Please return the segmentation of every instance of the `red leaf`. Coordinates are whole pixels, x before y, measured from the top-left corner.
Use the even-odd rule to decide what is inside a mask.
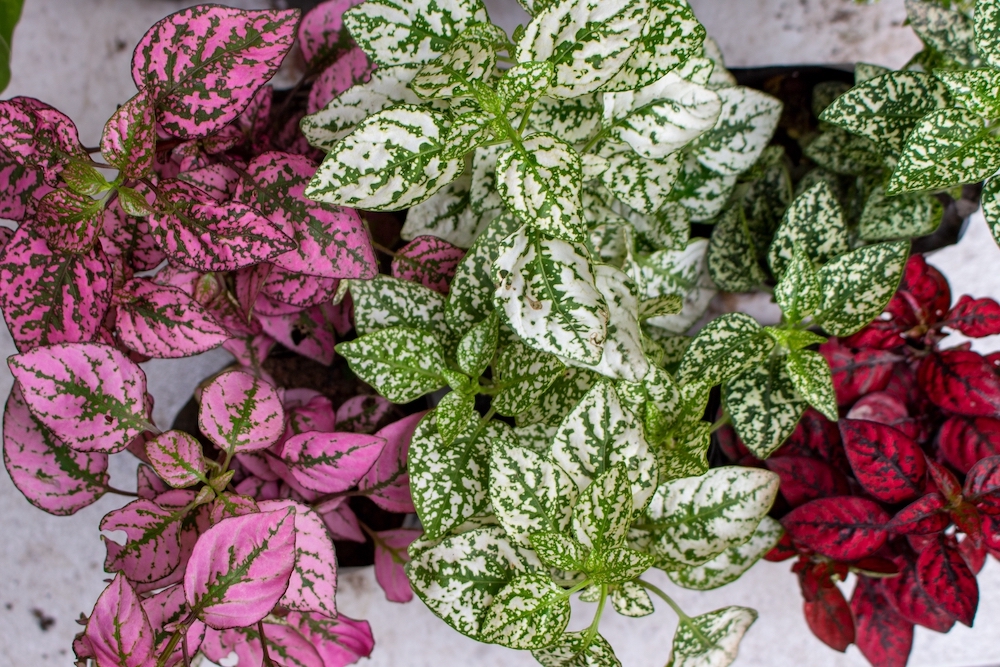
[[[779,542],[768,552],[764,555],[764,559],[771,562],[781,562],[798,555],[798,551],[792,541],[791,537],[787,532],[783,532]]]
[[[878,667],[905,667],[912,647],[914,626],[894,610],[883,593],[880,583],[867,577],[860,577],[851,598],[851,607],[855,621],[856,634],[855,641],[861,652],[870,663]]]
[[[836,585],[818,587],[816,599],[804,602],[804,612],[805,618],[813,634],[826,644],[837,651],[844,652],[855,639],[855,632],[854,621],[850,608],[840,589]]]
[[[937,440],[940,451],[946,461],[962,473],[968,472],[975,463],[985,457],[1000,454],[1000,420],[987,417],[971,417],[951,416],[943,423],[939,431]]]
[[[836,422],[831,421],[812,408],[808,408],[804,413],[795,430],[786,443],[773,454],[771,458],[787,456],[803,456],[817,458],[830,464],[844,472],[850,472],[850,467],[842,443],[840,433]]]
[[[848,458],[859,482],[866,490],[878,499],[890,503],[897,503],[916,497],[922,490],[926,467],[924,454],[917,443],[895,428],[874,422],[860,420],[842,419],[839,423]]]
[[[986,547],[994,552],[1000,552],[1000,515],[983,516],[983,542]]]
[[[813,458],[794,456],[771,457],[763,462],[765,466],[780,477],[780,492],[793,508],[815,499],[834,496],[845,496],[850,494],[850,489],[847,481],[843,474],[825,462]]]
[[[831,339],[826,343],[822,344],[819,349],[830,365],[838,403],[842,406],[851,404],[861,396],[874,391],[879,391],[885,388],[892,374],[894,362],[898,360],[898,356],[889,352],[877,350],[865,350],[855,351],[843,345],[835,339]]]
[[[975,576],[969,568],[960,552],[943,539],[937,539],[930,543],[918,556],[916,570],[920,583],[931,599],[958,621],[971,627],[979,601],[979,591]]]
[[[967,476],[962,494],[981,511],[986,514],[993,515],[1000,515],[1000,455],[986,458],[973,465]]]
[[[883,592],[896,611],[908,621],[938,632],[947,632],[954,624],[954,619],[931,598],[918,579],[914,562],[900,556],[897,560],[901,568],[899,576],[882,580]]]
[[[876,503],[863,498],[853,497],[833,497],[814,500],[793,510],[780,520],[794,541],[816,552],[840,561],[854,561],[873,554],[884,544],[888,536],[885,525],[891,517]]]
[[[947,411],[968,416],[994,416],[1000,413],[1000,379],[987,359],[975,352],[964,350],[947,350],[924,358],[919,367],[917,376],[920,387],[934,404]]]
[[[882,392],[874,392],[860,398],[846,415],[849,420],[863,420],[876,422],[897,428],[910,438],[916,439],[920,430],[915,420],[910,418],[905,402],[899,397],[884,391]]]
[[[959,331],[965,335],[974,338],[978,338],[1000,333],[1000,305],[995,300],[988,298],[974,299],[967,295],[963,295],[949,313],[945,325]]]
[[[983,540],[977,540],[967,537],[959,543],[958,549],[966,563],[974,574],[979,574],[984,566],[988,548]]]
[[[930,479],[943,496],[950,501],[958,501],[961,499],[962,491],[961,485],[953,473],[945,467],[932,459],[928,458],[927,463]]]
[[[949,284],[941,272],[926,262],[923,255],[912,255],[908,261],[900,287],[899,292],[911,296],[907,300],[918,321],[927,324],[931,324],[941,320],[947,312],[951,301],[951,294]]]
[[[898,534],[934,534],[942,531],[951,523],[946,510],[948,502],[944,497],[937,493],[930,493],[920,498],[898,512],[886,526],[889,531]]]

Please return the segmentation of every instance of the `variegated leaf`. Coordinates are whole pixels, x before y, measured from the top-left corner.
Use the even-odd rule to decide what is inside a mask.
[[[397,278],[420,284],[444,295],[448,294],[449,284],[454,276],[458,264],[465,255],[463,250],[435,236],[419,236],[405,246],[397,250],[392,262],[392,275]]]
[[[146,499],[138,499],[105,515],[101,521],[100,528],[105,531],[122,531],[126,537],[125,545],[104,537],[107,552],[104,567],[107,572],[120,572],[134,582],[147,584],[160,580],[176,571],[181,565],[184,557],[181,544],[182,524],[188,513],[184,508],[174,508]],[[172,492],[185,503],[194,499],[194,491]]]
[[[457,364],[460,370],[474,379],[479,378],[491,363],[497,350],[499,317],[495,310],[491,315],[471,328],[460,340],[455,355]],[[495,398],[492,407],[497,407]]]
[[[327,433],[308,431],[293,436],[284,441],[281,454],[283,460],[295,481],[304,488],[321,494],[342,493],[355,486],[369,470],[381,454],[386,442],[382,437],[358,433]]]
[[[942,218],[942,208],[940,202],[931,195],[910,193],[887,197],[881,187],[875,187],[865,202],[858,228],[860,237],[869,241],[880,241],[910,238],[930,234],[938,228]]]
[[[796,323],[809,316],[819,307],[822,297],[817,275],[812,261],[801,247],[795,246],[791,259],[785,264],[784,273],[774,289],[775,300],[782,310],[785,317],[789,322]]]
[[[736,660],[740,641],[757,618],[757,612],[748,608],[731,606],[694,617],[687,621],[679,624],[674,638],[671,667],[728,667]]]
[[[622,667],[609,643],[600,634],[592,635],[585,631],[565,632],[557,642],[546,648],[532,651],[532,655],[544,667]]]
[[[157,436],[146,443],[145,450],[150,463],[160,478],[174,488],[181,488],[193,485],[199,481],[208,482],[205,474],[206,468],[200,443],[192,436],[182,431],[170,430]]]
[[[842,210],[835,194],[825,181],[821,181],[796,197],[786,211],[781,224],[775,233],[773,242],[768,252],[768,261],[773,273],[779,277],[783,274],[787,265],[791,261],[795,247],[800,247],[811,260],[823,264],[849,250],[848,233]]]
[[[468,187],[470,204],[473,211],[483,217],[490,216],[491,220],[504,211],[503,201],[497,189],[498,184],[496,166],[498,156],[506,147],[502,144],[483,146],[475,149],[473,156],[473,164],[470,182]]]
[[[177,288],[158,285],[146,279],[138,278],[129,281],[116,291],[114,301],[117,308],[116,330],[121,341],[129,348],[145,356],[157,358],[177,358],[201,353],[219,346],[231,337],[229,332],[214,320],[201,304]]]
[[[645,290],[645,300],[672,294],[683,296],[682,311],[675,315],[661,316],[649,319],[646,324],[661,328],[676,334],[685,332],[702,316],[717,291],[707,270],[707,259],[708,239],[698,238],[690,241],[685,248],[678,250],[664,250],[656,251],[646,258],[637,258],[638,262],[634,266],[628,263],[623,267],[639,285],[640,294]]]
[[[122,174],[130,178],[144,178],[151,174],[155,157],[156,136],[153,103],[148,89],[143,88],[137,94],[117,109],[105,126],[101,141],[101,154],[109,163],[120,169]]]
[[[988,2],[977,3],[975,7],[974,18],[975,45],[977,54],[989,65],[1000,68],[1000,11],[994,3]]]
[[[608,156],[608,167],[600,173],[601,182],[614,196],[636,211],[653,215],[666,205],[671,194],[673,184],[680,171],[680,164],[675,155],[656,160],[646,159],[633,151],[627,150]]]
[[[612,593],[612,603],[616,611],[621,615],[633,618],[647,616],[655,611],[649,595],[638,583],[627,581],[618,585]]]
[[[822,267],[817,274],[822,296],[818,310],[814,316],[828,333],[839,336],[847,336],[859,330],[880,314],[888,303],[899,284],[908,255],[908,242],[894,242],[867,246],[841,256]]]
[[[543,531],[530,533],[530,545],[544,564],[565,572],[575,572],[582,571],[586,566],[587,557],[589,550],[574,539],[560,533]]]
[[[393,403],[406,403],[446,385],[441,373],[445,367],[444,352],[435,336],[420,330],[403,327],[394,327],[380,330],[348,342],[338,344],[336,351],[346,358],[353,372]]]
[[[681,168],[673,187],[672,198],[690,211],[692,221],[705,221],[716,217],[725,206],[737,180],[737,176],[720,174],[699,163],[696,153],[686,150],[680,154]]]
[[[923,0],[906,0],[906,6],[908,23],[927,46],[941,53],[950,61],[949,65],[956,65],[960,67],[977,67],[983,63],[976,50],[973,20],[958,7],[949,7]]]
[[[531,125],[551,132],[568,143],[576,145],[593,137],[601,124],[602,112],[602,97],[598,92],[564,99],[558,99],[546,96],[537,100],[532,108]]]
[[[490,23],[473,25],[463,32],[448,48],[442,55],[424,65],[410,83],[410,88],[423,99],[460,97],[471,95],[470,81],[483,81],[491,76],[496,65],[496,45],[506,42],[506,35],[501,30]]]
[[[768,516],[764,516],[748,542],[727,549],[706,563],[696,566],[688,566],[668,572],[670,579],[676,584],[685,588],[696,590],[711,590],[735,581],[778,543],[784,531],[780,523]]]
[[[818,352],[805,349],[789,351],[786,361],[787,371],[798,394],[827,418],[832,421],[836,421],[838,417],[837,401],[829,365],[824,357]]]
[[[564,533],[569,527],[572,509],[577,496],[577,486],[564,470],[531,450],[521,447],[512,447],[507,449],[493,448],[489,474],[489,489],[490,501],[500,523],[512,541],[526,547],[530,547],[529,538],[533,533],[546,532]]]
[[[218,376],[202,390],[199,411],[199,427],[202,434],[222,450],[228,452],[248,452],[267,448],[280,438],[284,430],[284,413],[280,399],[274,387],[249,373],[238,370],[230,370]]]
[[[767,279],[757,256],[754,242],[743,207],[739,203],[726,210],[717,221],[712,231],[707,258],[710,275],[717,286],[723,290],[733,292],[752,292]]]
[[[449,333],[444,317],[444,296],[419,284],[379,274],[372,280],[351,281],[350,291],[353,299],[355,326],[360,337],[386,328],[403,326],[436,334],[440,339],[447,339]]]
[[[476,200],[471,195],[472,174],[467,171],[426,200],[414,206],[408,210],[405,223],[400,234],[405,240],[412,240],[424,235],[433,236],[463,248],[470,247],[489,223],[492,214],[500,212],[489,211],[485,214],[478,213],[472,205]],[[494,194],[499,200],[499,195]]]
[[[479,416],[475,409],[475,396],[458,390],[453,390],[445,395],[438,403],[434,410],[434,418],[444,447],[449,447],[460,433],[464,430],[470,418]]]
[[[552,63],[544,61],[540,62],[530,61],[516,64],[506,71],[497,82],[496,89],[506,108],[517,110],[523,110],[529,103],[545,94],[551,84],[555,71]]]
[[[580,368],[569,367],[555,380],[546,392],[525,411],[517,415],[519,425],[542,424],[552,427],[558,427],[566,416],[572,411],[583,397],[601,377],[594,372]],[[551,445],[551,438],[546,447],[547,452]]]
[[[603,562],[612,550],[622,546],[632,519],[633,511],[631,483],[623,463],[617,463],[596,477],[590,485],[583,489],[579,499],[572,511],[572,528],[575,539],[592,553],[591,559],[597,562]]]
[[[571,612],[568,595],[545,574],[524,574],[507,584],[497,592],[482,621],[481,637],[483,641],[518,649],[539,649],[554,643],[563,633],[568,623]]]
[[[1000,179],[993,177],[986,181],[981,192],[981,202],[982,212],[985,219],[990,228],[995,241],[1000,245]]]
[[[677,374],[677,380],[682,384],[696,379],[711,385],[721,383],[760,363],[773,348],[773,341],[753,318],[741,313],[730,313],[718,317],[701,330],[686,350]]]
[[[782,109],[782,103],[774,97],[753,89],[744,87],[730,87],[716,91],[722,101],[722,108],[715,126],[696,140],[693,145],[694,155],[703,166],[723,175],[738,175],[752,166],[758,159],[770,140],[776,128]]]
[[[750,368],[725,383],[723,390],[725,404],[737,433],[750,451],[759,458],[765,459],[780,446],[793,432],[807,405],[806,401],[799,395],[781,355],[773,354],[758,366]]]
[[[501,349],[494,371],[494,383],[498,390],[491,405],[501,415],[516,416],[528,409],[552,384],[564,371],[565,367],[557,357],[530,347],[519,339]]]

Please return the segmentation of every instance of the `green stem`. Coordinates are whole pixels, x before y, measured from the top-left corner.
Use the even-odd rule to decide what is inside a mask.
[[[496,409],[491,406],[487,413],[482,417],[481,423],[484,424],[490,421],[494,417],[496,413]]]
[[[562,595],[565,597],[568,597],[588,586],[591,584],[591,579],[588,578],[583,581],[576,584],[572,587],[564,591]]]
[[[653,593],[662,599],[668,604],[678,617],[680,622],[688,627],[706,649],[713,645],[711,641],[682,609],[663,591],[654,585],[640,579],[635,579],[636,583]]]
[[[608,133],[608,129],[603,129],[590,140],[583,148],[579,153],[586,153],[596,144],[601,140],[606,137]]]
[[[531,98],[529,102],[524,111],[519,126],[517,130],[519,134],[523,134],[527,128],[530,116],[535,100],[535,98]]]
[[[582,651],[586,651],[595,639],[598,632],[599,623],[605,607],[608,590],[607,584],[601,584],[601,590],[600,597],[595,615],[587,632]]]
[[[722,427],[732,423],[731,417],[728,412],[724,412],[722,416],[711,425],[710,429],[710,433],[714,433]]]

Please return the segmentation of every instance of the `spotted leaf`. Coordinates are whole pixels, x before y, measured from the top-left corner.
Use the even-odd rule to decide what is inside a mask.
[[[463,174],[426,200],[412,207],[407,213],[406,222],[400,233],[402,238],[412,240],[424,235],[434,236],[461,247],[469,247],[484,230],[485,226],[497,211],[490,211],[489,215],[478,212],[472,207],[471,182],[471,175],[467,169]]]
[[[139,278],[128,281],[114,294],[118,314],[115,325],[119,337],[126,346],[145,356],[157,358],[174,358],[198,354],[219,346],[231,337],[229,332],[215,321],[200,303],[177,288],[158,285],[146,279]]]
[[[798,322],[811,314],[820,305],[821,297],[818,279],[812,261],[801,247],[795,247],[791,258],[787,263],[783,274],[774,289],[775,300],[781,308],[784,316],[790,322]]]
[[[838,416],[838,409],[835,391],[829,366],[825,358],[818,352],[803,349],[790,351],[786,358],[786,370],[798,395],[829,419],[834,422]]]
[[[450,281],[454,276],[457,265],[466,254],[463,250],[442,239],[431,236],[419,236],[402,248],[397,250],[392,262],[392,275],[397,278],[420,284],[444,295],[448,294]]]
[[[500,29],[489,23],[473,25],[464,31],[448,48],[442,55],[423,65],[410,84],[410,88],[420,97],[426,99],[463,97],[473,93],[471,82],[480,82],[490,77],[495,69],[497,59],[495,45],[506,42],[506,37]]]
[[[676,584],[685,588],[696,590],[711,590],[732,582],[737,579],[777,544],[784,532],[780,523],[765,515],[750,539],[741,545],[730,547],[702,565],[685,567],[668,572],[670,579]]]
[[[282,456],[296,481],[304,487],[322,494],[339,493],[352,488],[369,470],[381,453],[386,441],[379,437],[365,434],[305,432],[291,437],[283,445]]]
[[[550,354],[533,349],[518,340],[503,348],[500,353],[494,368],[495,382],[499,390],[495,396],[492,405],[500,414],[512,416],[520,414],[529,408],[552,384],[563,372],[565,368],[559,359]]]
[[[821,268],[817,273],[822,296],[818,310],[814,316],[826,331],[836,336],[847,336],[859,330],[882,313],[898,286],[908,255],[908,242],[894,242],[866,246],[838,257]]]
[[[752,609],[732,606],[697,616],[679,624],[673,640],[672,667],[727,667],[736,660],[740,641],[757,618],[757,612]]]
[[[341,614],[334,620],[318,614],[301,614],[292,612],[285,618],[291,623],[322,658],[324,665],[333,666],[352,664],[361,658],[370,656],[374,646],[374,640],[368,621],[358,621]]]
[[[773,341],[753,318],[744,314],[732,313],[718,317],[701,330],[684,353],[676,378],[681,385],[695,378],[711,385],[723,382],[759,364],[774,347]]]
[[[355,326],[360,336],[388,328],[403,326],[438,335],[442,340],[450,336],[444,314],[444,296],[420,284],[387,276],[381,275],[371,280],[351,281]]]
[[[607,157],[607,167],[601,170],[599,176],[602,183],[615,197],[637,211],[653,214],[668,205],[674,182],[680,172],[680,165],[676,157],[672,155],[662,159],[652,160],[646,159],[628,148]],[[585,217],[596,213],[590,209],[594,204],[586,204],[583,212]]]
[[[827,182],[821,181],[796,197],[786,211],[768,252],[768,262],[775,275],[782,276],[792,259],[795,247],[800,247],[809,259],[820,264],[824,264],[849,250],[848,233],[842,210],[836,196]]]
[[[942,54],[950,61],[948,64],[963,67],[976,67],[983,64],[976,51],[973,21],[967,14],[956,7],[941,6],[935,3],[921,0],[907,0],[906,5],[908,22],[926,46]]]
[[[383,329],[337,346],[337,352],[346,358],[352,370],[385,397],[395,403],[406,403],[432,391],[439,389],[446,384],[441,374],[445,367],[444,352],[440,344],[434,336],[426,332],[405,327]],[[386,350],[392,350],[392,355],[386,355]]]
[[[156,142],[153,102],[149,89],[143,89],[115,111],[105,126],[101,141],[101,153],[108,163],[118,168],[128,178],[142,178],[151,175],[155,156],[154,149]]]
[[[632,495],[630,481],[623,465],[619,463],[610,468],[597,477],[582,493],[572,512],[572,528],[575,539],[592,553],[592,559],[605,560],[611,551],[622,546],[633,516]]]
[[[200,443],[192,436],[181,431],[171,430],[157,436],[146,443],[146,454],[157,475],[174,488],[181,488],[193,485],[199,481],[207,481],[205,474],[206,468]]]
[[[143,583],[156,582],[171,574],[181,565],[183,556],[181,542],[182,523],[187,513],[182,509],[176,509],[145,499],[139,499],[109,513],[101,521],[101,530],[124,532],[127,538],[124,545],[104,537],[107,554],[104,566],[107,572],[121,572],[131,581]],[[184,501],[193,498],[193,492],[182,492]]]
[[[124,576],[119,573],[99,597],[87,622],[84,637],[98,665],[118,665],[122,667],[142,667],[154,659],[154,632],[143,609],[140,598]]]
[[[420,412],[397,421],[379,430],[375,435],[387,441],[381,454],[369,470],[358,482],[359,490],[363,491],[376,504],[387,511],[400,512],[415,512],[410,494],[407,462],[410,442],[417,425],[426,413]]]
[[[775,130],[782,111],[782,103],[775,98],[754,89],[743,87],[729,87],[716,91],[722,102],[722,108],[714,127],[699,137],[692,145],[693,154],[700,164],[719,174],[733,176],[738,175],[752,166],[762,154]]]
[[[226,452],[248,452],[267,448],[279,439],[284,430],[284,413],[278,394],[271,385],[243,371],[231,370],[218,376],[202,390],[199,412],[199,428],[206,438]]]
[[[563,589],[556,585],[548,576],[540,574],[524,574],[507,584],[497,592],[482,621],[482,640],[516,649],[538,649],[553,643],[563,632],[568,624],[570,613],[569,598],[563,594]]]
[[[594,635],[592,639],[586,630],[576,632],[565,632],[557,642],[545,648],[532,651],[532,655],[544,667],[622,667],[609,643],[599,634]]]
[[[885,526],[891,518],[878,504],[869,499],[857,497],[833,497],[817,499],[800,506],[782,518],[781,522],[793,541],[830,558],[842,561],[854,561],[873,554],[886,542],[888,535]]]
[[[859,233],[862,238],[869,241],[881,241],[922,236],[934,232],[941,222],[942,210],[940,203],[930,195],[910,193],[887,197],[881,187],[875,187],[866,201],[859,224]]]
[[[499,242],[517,230],[521,223],[516,217],[510,214],[506,214],[497,217],[489,223],[473,244],[456,269],[455,276],[451,283],[445,309],[446,320],[453,329],[462,331],[486,318],[494,309],[493,295],[496,288],[493,278],[493,263],[500,254]]]

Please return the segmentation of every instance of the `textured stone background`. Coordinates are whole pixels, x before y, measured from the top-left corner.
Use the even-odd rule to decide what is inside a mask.
[[[29,506],[4,473],[0,475],[0,667],[68,667],[72,662],[69,642],[79,628],[73,620],[89,611],[104,585],[104,550],[96,529],[102,515],[123,502],[111,496],[70,518],[51,517]],[[133,46],[149,26],[170,12],[195,3],[164,0],[27,0],[21,24],[15,34],[12,83],[3,95],[32,95],[55,105],[77,121],[85,144],[96,144],[105,119],[134,93],[128,67]],[[902,0],[885,0],[873,6],[858,5],[850,0],[691,0],[693,7],[720,44],[730,67],[784,64],[871,62],[899,67],[918,49],[917,40],[903,24]],[[760,563],[736,584],[705,594],[676,589],[656,576],[690,614],[702,613],[732,603],[758,608],[761,618],[745,638],[737,665],[744,667],[849,667],[867,665],[853,646],[845,655],[834,653],[812,637],[801,616],[801,599],[788,564]],[[386,602],[369,569],[342,572],[338,602],[344,614],[370,620],[378,644],[370,665],[382,667],[500,667],[536,664],[529,655],[471,641],[450,630],[417,601],[405,606]],[[915,667],[983,667],[1000,664],[1000,564],[991,560],[980,579],[981,601],[974,631],[960,626],[945,636],[918,629],[911,665]],[[948,274],[955,292],[1000,298],[1000,274],[989,269],[1000,261],[1000,252],[979,216],[974,216],[963,242],[934,255],[931,261]],[[657,613],[643,619],[627,619],[609,612],[600,626],[626,667],[653,667],[665,664],[676,620],[661,604]],[[194,359],[146,363],[158,424],[169,424],[199,379],[228,364],[228,355],[217,351]],[[495,0],[487,3],[496,20],[512,30],[524,17],[512,0]],[[133,468],[127,456],[112,458],[112,484],[134,489]],[[593,611],[582,603],[571,627],[585,627]],[[0,358],[16,352],[4,329],[0,333]],[[0,369],[0,396],[6,396],[12,381],[4,365]],[[222,3],[246,8],[268,6],[267,0],[241,0]]]

